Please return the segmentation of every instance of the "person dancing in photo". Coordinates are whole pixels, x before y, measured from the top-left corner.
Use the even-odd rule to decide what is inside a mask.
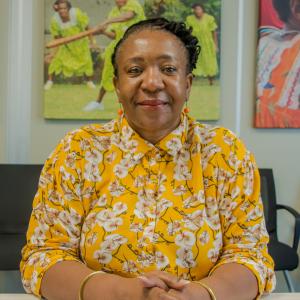
[[[104,106],[102,100],[106,93],[114,91],[113,80],[113,68],[111,60],[112,55],[114,48],[117,43],[122,37],[127,28],[133,24],[145,19],[144,11],[142,7],[137,0],[115,0],[116,5],[110,12],[107,20],[109,23],[108,27],[100,29],[99,34],[103,34],[112,40],[106,48],[103,56],[104,60],[104,65],[103,67],[99,93],[96,101],[91,101],[84,107],[84,111],[103,110]]]
[[[193,15],[188,16],[186,19],[186,24],[192,28],[192,33],[198,40],[201,47],[201,52],[198,59],[196,69],[192,72],[196,76],[203,77],[207,77],[210,85],[213,85],[213,81],[218,72],[217,54],[218,50],[218,42],[216,30],[217,29],[217,25],[214,17],[206,13],[204,7],[201,3],[197,3],[192,6],[193,10]]]
[[[94,39],[86,37],[67,44],[59,46],[51,55],[48,72],[48,80],[45,85],[45,90],[49,90],[53,85],[53,81],[54,77],[61,74],[66,78],[74,76],[83,76],[87,78],[87,86],[91,88],[96,88],[92,81],[93,67],[89,43],[94,43]],[[66,0],[57,0],[53,6],[56,11],[51,20],[50,28],[51,34],[54,39],[75,35],[88,29],[89,19],[87,15],[78,8],[73,8],[70,1]]]

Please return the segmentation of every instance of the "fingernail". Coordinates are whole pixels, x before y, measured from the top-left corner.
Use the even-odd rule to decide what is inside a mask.
[[[185,285],[190,283],[190,281],[189,280],[181,279],[179,281],[180,284],[184,284]]]
[[[144,276],[138,276],[137,278],[141,279],[144,283],[150,284],[151,282],[152,281],[148,278]]]
[[[149,282],[149,279],[147,277],[143,276],[139,276],[136,278],[138,278],[144,281]]]

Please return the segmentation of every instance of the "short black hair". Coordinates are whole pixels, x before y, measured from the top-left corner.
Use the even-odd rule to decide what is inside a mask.
[[[57,5],[65,3],[70,11],[71,7],[72,9],[72,5],[70,1],[66,0],[56,0],[54,4],[55,5]]]
[[[205,8],[203,4],[199,2],[195,3],[192,5],[193,10],[194,9],[197,7],[201,7],[204,12],[205,10]]]
[[[290,17],[291,15],[290,0],[273,0],[273,6],[277,12],[278,16],[279,16],[280,20],[286,23]]]
[[[134,33],[146,29],[159,30],[163,30],[169,32],[177,37],[181,41],[183,45],[186,50],[187,56],[187,72],[191,73],[196,66],[197,60],[201,49],[199,45],[196,37],[191,34],[193,28],[187,28],[185,23],[181,22],[169,21],[164,18],[153,18],[138,22],[129,27],[125,32],[123,36],[116,45],[112,57],[112,64],[114,68],[114,75],[117,76],[118,75],[117,68],[116,57],[118,53],[121,46],[128,37]]]

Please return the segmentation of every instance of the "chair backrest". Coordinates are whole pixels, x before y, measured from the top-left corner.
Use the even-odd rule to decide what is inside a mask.
[[[271,238],[277,239],[277,223],[276,202],[276,198],[274,178],[272,169],[268,169],[260,168],[259,171],[260,175],[261,187],[261,195],[263,203],[264,208],[264,212],[267,230]]]
[[[37,187],[42,165],[1,164],[0,165],[0,197],[1,201],[0,220],[0,270],[15,270],[19,268],[19,264],[21,257],[21,248],[26,244],[26,233],[30,216],[32,209],[32,202],[37,189]]]

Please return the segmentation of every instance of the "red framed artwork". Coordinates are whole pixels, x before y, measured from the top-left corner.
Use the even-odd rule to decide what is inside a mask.
[[[300,0],[294,0],[287,1],[280,0],[260,0],[259,37],[257,55],[257,77],[255,127],[260,128],[300,128]]]

